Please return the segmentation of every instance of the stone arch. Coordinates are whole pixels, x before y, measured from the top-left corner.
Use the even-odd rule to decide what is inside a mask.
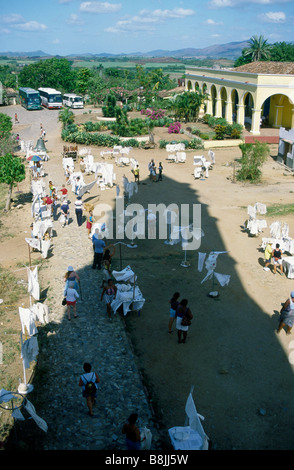
[[[243,93],[241,105],[242,103],[244,106],[244,125],[247,125],[251,130],[252,122],[252,118],[254,106],[254,99],[251,93],[247,91]]]
[[[239,94],[237,89],[233,89],[231,92],[232,111],[232,121],[235,122],[237,121],[237,107],[239,103]]]
[[[227,91],[225,87],[222,87],[219,92],[219,96],[221,103],[221,115],[224,119],[225,118],[226,112],[226,104],[228,97]]]
[[[215,85],[212,85],[210,89],[210,94],[212,106],[212,115],[215,116],[216,112],[216,108],[217,94],[217,90]]]
[[[194,85],[194,90],[196,93],[199,88],[200,90],[200,86],[198,81],[196,81]]]
[[[192,89],[192,84],[191,80],[188,80],[187,85],[188,92],[189,91],[193,90]]]
[[[293,104],[291,100],[287,95],[283,94],[275,94],[270,96],[263,102],[261,107],[262,125],[271,127],[278,128],[282,127],[291,129],[294,125],[294,108]]]

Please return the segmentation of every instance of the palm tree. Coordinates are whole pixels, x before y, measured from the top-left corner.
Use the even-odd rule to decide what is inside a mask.
[[[243,51],[244,57],[250,57],[251,61],[259,61],[263,59],[269,59],[271,50],[271,45],[267,43],[267,41],[262,35],[258,37],[257,35],[251,37],[249,41],[248,40],[249,47],[244,49]]]
[[[71,110],[67,108],[63,108],[59,113],[58,117],[58,121],[62,122],[64,128],[68,125],[72,124],[74,121],[74,114]]]

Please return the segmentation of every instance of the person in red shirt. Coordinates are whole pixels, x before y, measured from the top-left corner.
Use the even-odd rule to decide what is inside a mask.
[[[59,190],[62,194],[62,199],[68,198],[67,197],[68,191],[64,184],[63,184],[61,189]]]

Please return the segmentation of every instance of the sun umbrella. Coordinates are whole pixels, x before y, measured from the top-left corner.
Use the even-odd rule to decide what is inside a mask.
[[[30,161],[38,162],[39,161],[43,161],[43,157],[42,159],[39,155],[32,155],[28,157],[27,160]]]

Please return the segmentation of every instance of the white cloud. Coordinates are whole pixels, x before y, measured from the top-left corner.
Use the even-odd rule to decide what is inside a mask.
[[[207,25],[216,26],[223,25],[223,22],[217,22],[212,19],[208,19],[203,23]]]
[[[236,7],[243,6],[244,3],[249,4],[257,4],[266,5],[283,3],[287,3],[293,0],[210,0],[209,4],[208,4],[210,8],[217,8]]]
[[[55,38],[52,42],[52,44],[60,44],[60,40],[56,38],[56,40]]]
[[[284,23],[286,20],[286,16],[284,12],[280,11],[281,12],[268,12],[264,14],[260,15],[261,20],[265,21],[263,22],[274,23]]]
[[[172,10],[161,10],[159,9],[152,11],[144,9],[139,12],[138,15],[130,17],[126,17],[118,21],[114,26],[106,28],[104,31],[110,33],[133,33],[145,31],[146,32],[151,32],[155,31],[154,25],[162,23],[167,20],[176,18],[179,19],[194,15],[196,11],[189,9],[175,8]]]
[[[25,23],[17,24],[13,25],[14,28],[19,30],[24,31],[34,32],[39,31],[37,32],[43,31],[47,29],[47,26],[43,24],[39,23],[35,21],[29,21]]]
[[[0,19],[2,22],[7,23],[15,23],[19,22],[24,21],[24,19],[21,15],[12,13],[13,14],[1,16]]]
[[[80,11],[90,13],[113,13],[118,11],[122,8],[122,4],[113,4],[106,2],[97,2],[93,1],[95,2],[85,2],[81,3],[80,7]]]
[[[69,18],[65,21],[69,24],[74,25],[83,25],[85,23],[82,19],[81,20],[77,14],[71,14]]]

